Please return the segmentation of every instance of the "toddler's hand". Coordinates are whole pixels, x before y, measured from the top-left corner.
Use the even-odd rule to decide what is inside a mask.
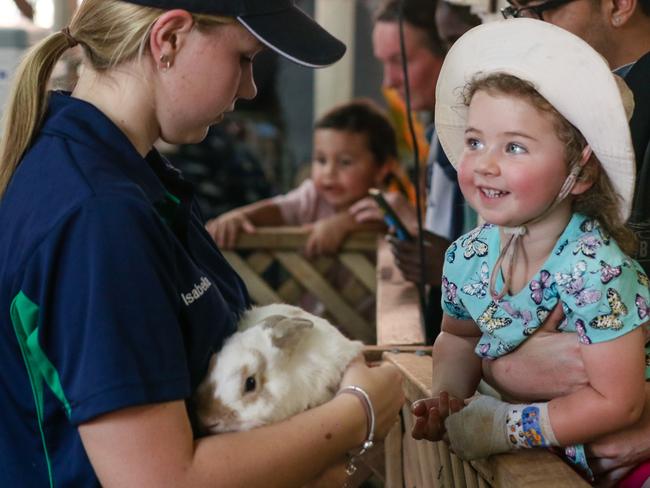
[[[316,221],[311,227],[311,232],[305,246],[305,253],[307,257],[311,257],[336,253],[347,236],[347,230],[345,226],[339,225],[339,220],[337,216]]]
[[[383,213],[373,198],[369,197],[365,197],[352,205],[349,209],[350,214],[354,217],[355,221],[359,223],[370,222],[383,222]]]
[[[425,398],[414,402],[411,406],[411,411],[415,417],[415,421],[411,433],[413,438],[419,440],[424,439],[432,441],[437,441],[442,440],[446,432],[444,425],[445,419],[451,414],[459,411],[464,406],[462,400],[455,398],[450,398],[448,393],[444,391],[437,397]]]
[[[233,210],[222,215],[217,218],[210,220],[205,226],[207,231],[211,235],[218,247],[225,249],[232,249],[236,243],[239,234],[241,230],[247,233],[251,233],[255,231],[255,227],[245,214],[238,210]]]

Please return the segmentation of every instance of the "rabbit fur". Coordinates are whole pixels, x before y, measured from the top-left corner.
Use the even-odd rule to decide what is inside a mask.
[[[285,419],[299,412],[320,405],[333,397],[338,389],[344,371],[352,360],[361,353],[362,342],[349,340],[336,328],[326,320],[309,313],[298,307],[285,304],[273,304],[252,308],[243,315],[238,326],[238,331],[227,340],[222,349],[211,357],[206,377],[199,386],[195,398],[196,413],[200,430],[211,433],[246,430]]]

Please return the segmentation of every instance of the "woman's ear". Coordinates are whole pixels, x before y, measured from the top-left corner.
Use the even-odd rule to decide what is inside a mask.
[[[595,157],[593,155],[591,148],[587,145],[582,152],[579,164],[582,166],[582,170],[578,176],[570,194],[575,195],[579,195],[590,189],[596,182],[600,174],[601,168]]]
[[[153,23],[150,34],[149,46],[155,63],[158,69],[165,71],[169,70],[173,65],[175,57],[182,45],[185,37],[192,29],[194,24],[194,20],[190,13],[184,10],[177,9],[168,11],[163,14]]]

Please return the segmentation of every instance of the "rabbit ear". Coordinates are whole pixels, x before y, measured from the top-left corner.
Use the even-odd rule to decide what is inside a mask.
[[[271,329],[272,342],[274,346],[281,349],[286,348],[292,348],[298,344],[307,330],[313,328],[313,321],[304,318],[290,317],[279,315],[274,315],[266,318],[264,322],[264,328]]]

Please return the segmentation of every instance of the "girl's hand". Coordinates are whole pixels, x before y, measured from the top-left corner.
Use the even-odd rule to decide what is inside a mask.
[[[352,362],[346,371],[342,379],[341,388],[351,385],[359,386],[367,393],[371,401],[375,414],[375,438],[379,440],[384,439],[397,420],[399,412],[404,403],[404,394],[402,388],[402,376],[396,367],[388,363],[382,363],[378,366],[370,368],[365,363],[361,357]]]
[[[417,440],[425,439],[431,441],[440,441],[445,437],[446,431],[444,424],[445,419],[451,414],[457,412],[463,408],[464,404],[462,400],[455,398],[450,398],[448,392],[442,391],[438,397],[425,398],[414,402],[411,406],[411,411],[415,417],[415,421],[411,433],[413,438]]]
[[[255,227],[245,214],[239,210],[233,210],[207,222],[205,227],[209,234],[211,235],[217,246],[223,249],[232,249],[235,245],[240,232],[242,230],[247,233],[251,233],[255,231]]]
[[[334,254],[338,251],[349,232],[347,226],[343,225],[341,221],[346,219],[336,215],[335,216],[320,220],[311,225],[311,232],[305,246],[305,255],[310,258],[321,255]]]

